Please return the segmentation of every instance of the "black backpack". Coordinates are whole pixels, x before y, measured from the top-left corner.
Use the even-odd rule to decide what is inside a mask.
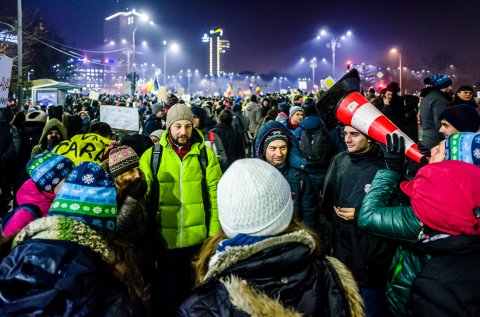
[[[303,157],[308,160],[321,163],[328,163],[332,155],[333,149],[333,145],[330,140],[326,126],[322,123],[318,128],[314,129],[302,129],[301,134],[299,140],[299,150]]]

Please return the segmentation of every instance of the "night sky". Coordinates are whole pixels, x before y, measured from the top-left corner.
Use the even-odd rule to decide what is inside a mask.
[[[331,60],[331,50],[326,47],[326,40],[314,40],[321,28],[327,28],[334,35],[340,35],[350,29],[354,35],[337,52],[337,69],[343,72],[346,59],[350,59],[355,63],[398,65],[398,58],[388,53],[392,47],[398,47],[402,52],[404,66],[425,64],[429,56],[442,52],[453,54],[447,64],[452,64],[460,71],[479,79],[480,67],[478,60],[480,53],[479,25],[480,21],[480,0],[447,1],[443,0],[406,0],[390,1],[370,0],[366,1],[352,0],[322,1],[240,0],[180,0],[134,1],[135,5],[131,6],[132,1],[92,0],[67,1],[63,0],[24,0],[24,10],[40,10],[46,23],[56,29],[65,42],[79,48],[92,49],[100,48],[103,42],[103,21],[106,16],[127,9],[146,10],[157,25],[156,29],[140,28],[137,32],[138,41],[146,39],[150,45],[152,56],[144,55],[150,61],[160,64],[163,57],[160,43],[164,40],[174,40],[181,45],[182,53],[168,60],[171,68],[197,68],[205,73],[207,66],[207,46],[201,40],[202,35],[213,28],[222,27],[224,31],[224,38],[230,40],[231,48],[225,56],[225,72],[237,72],[248,70],[260,73],[277,72],[309,75],[310,70],[308,64],[298,65],[301,57]],[[328,73],[331,65],[319,65],[318,71]]]

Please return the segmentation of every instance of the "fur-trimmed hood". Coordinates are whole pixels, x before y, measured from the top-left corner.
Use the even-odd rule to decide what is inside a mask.
[[[229,246],[224,252],[218,253],[210,259],[209,268],[204,280],[204,285],[217,279],[226,290],[231,303],[235,308],[252,316],[303,316],[300,312],[294,310],[295,303],[283,304],[279,292],[279,297],[268,295],[265,289],[246,278],[239,276],[244,273],[251,277],[253,272],[236,271],[236,267],[248,264],[248,258],[258,256],[258,253],[271,254],[271,248],[291,244],[301,246],[306,253],[314,253],[316,246],[316,241],[306,230],[299,230],[287,234],[276,236],[245,246]],[[326,266],[325,270],[333,273],[333,277],[326,277],[318,275],[313,276],[320,279],[317,283],[330,283],[336,279],[339,288],[325,296],[330,297],[336,290],[344,293],[343,308],[348,316],[359,317],[364,316],[362,299],[357,285],[350,271],[339,260],[329,257],[323,258],[318,259]],[[282,281],[286,288],[289,283],[295,283],[295,277],[285,276]],[[305,292],[311,293],[313,297],[318,296],[317,289],[313,288],[309,292],[307,288]],[[305,264],[304,260],[298,262],[299,272]],[[264,268],[259,268],[254,264],[252,269],[266,270]],[[282,293],[292,291],[286,289],[282,286]],[[298,254],[298,248],[296,252],[286,255],[289,259],[292,254]],[[279,270],[282,270],[283,263],[279,263]],[[281,249],[288,253],[290,249]],[[345,303],[345,299],[348,303],[348,310]],[[336,309],[326,309],[332,312]],[[266,288],[271,290],[271,285]]]

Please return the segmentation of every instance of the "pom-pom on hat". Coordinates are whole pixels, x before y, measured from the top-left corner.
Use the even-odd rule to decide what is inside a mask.
[[[75,167],[74,163],[67,157],[50,152],[43,153],[36,156],[29,161],[26,166],[27,172],[35,184],[42,190],[46,192],[53,193],[54,189],[64,177],[68,175]]]
[[[479,184],[480,176],[480,168],[468,163],[456,161],[445,161],[443,162],[429,164],[421,168],[416,175],[414,180],[402,182],[400,185],[401,190],[409,196],[414,212],[423,223],[429,227],[436,230],[453,235],[480,235],[480,188]]]
[[[479,128],[480,124],[480,116],[476,110],[472,106],[468,105],[457,105],[448,108],[443,111],[440,115],[440,120],[444,119],[450,123],[454,128],[461,132],[477,132]]]
[[[452,160],[462,161],[467,163],[471,163],[480,167],[480,133],[462,132],[463,133],[458,133],[448,136],[445,141],[445,161]]]
[[[187,120],[192,122],[193,120],[193,114],[191,110],[188,106],[180,104],[176,104],[168,110],[167,114],[166,123],[166,129],[168,130],[173,123],[180,120]]]
[[[233,237],[239,233],[255,236],[277,235],[287,228],[291,221],[293,212],[293,204],[290,186],[282,174],[273,166],[259,159],[242,159],[234,162],[227,170],[218,183],[217,194],[218,213],[221,226],[228,237]],[[239,188],[249,188],[240,192]]]
[[[108,168],[113,178],[115,178],[128,171],[136,167],[139,167],[139,159],[135,151],[131,147],[123,145],[125,146],[114,147],[110,152],[108,163]]]
[[[116,202],[116,190],[114,186],[114,181],[110,174],[101,168],[98,164],[91,162],[82,162],[70,173],[65,182],[60,189],[50,208],[48,215],[57,215],[69,217],[93,227],[104,229],[114,230],[116,227],[117,207]]]

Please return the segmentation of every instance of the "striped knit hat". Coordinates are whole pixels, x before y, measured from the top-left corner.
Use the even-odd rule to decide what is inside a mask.
[[[69,217],[85,223],[90,226],[105,229],[114,230],[116,227],[117,207],[116,202],[116,191],[113,178],[97,164],[93,162],[82,162],[72,171],[60,189],[50,208],[48,215],[59,215]]]
[[[31,159],[27,164],[27,172],[35,184],[43,191],[53,193],[54,189],[64,177],[68,175],[75,167],[74,163],[67,157],[50,152],[46,152],[38,155]]]
[[[108,167],[111,175],[115,178],[124,173],[136,167],[139,167],[139,159],[135,151],[131,147],[127,146],[120,146],[112,149],[109,155]]]
[[[445,141],[445,160],[456,160],[474,164],[480,167],[480,133],[466,132],[457,133],[447,137]]]

